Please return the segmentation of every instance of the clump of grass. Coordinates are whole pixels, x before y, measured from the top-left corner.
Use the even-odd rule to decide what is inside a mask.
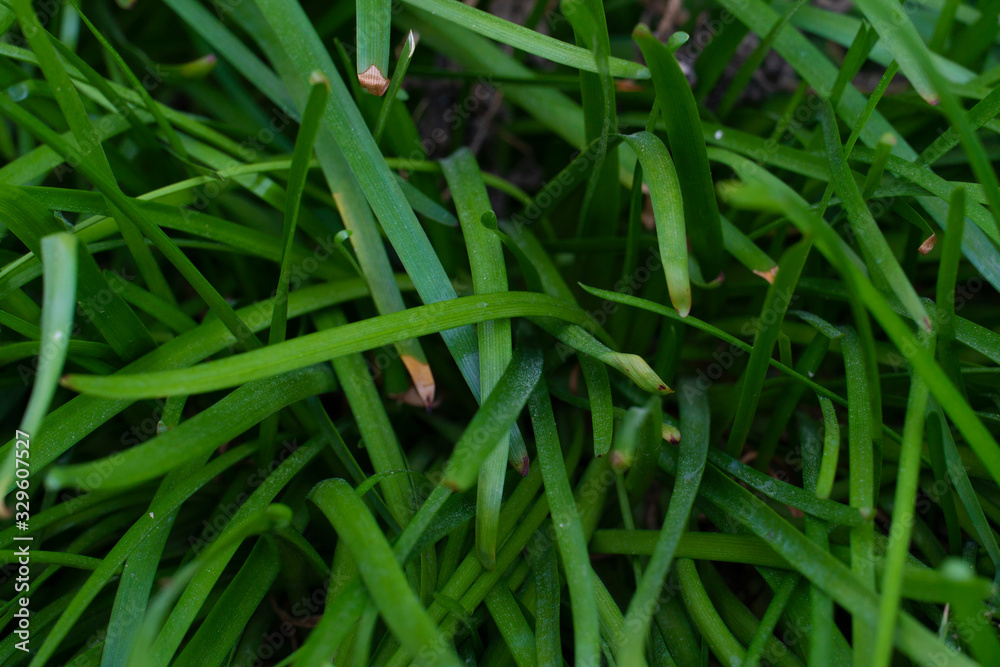
[[[503,4],[448,0],[204,3],[4,5],[0,108],[0,419],[11,436],[0,450],[1,665],[158,665],[783,665],[998,664],[1000,477],[999,185],[994,169],[999,101],[997,6],[948,2],[910,8],[869,0],[839,14],[804,2],[604,3],[588,0],[531,3],[522,18]]]

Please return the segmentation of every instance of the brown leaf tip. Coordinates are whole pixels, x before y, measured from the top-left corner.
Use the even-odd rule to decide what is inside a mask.
[[[754,274],[762,278],[770,284],[773,284],[779,268],[776,264],[770,269],[766,271],[753,270]]]
[[[922,242],[917,251],[922,255],[926,255],[931,252],[934,247],[936,243],[936,234],[932,234],[932,235]]]
[[[369,92],[377,96],[382,96],[386,91],[389,86],[390,82],[375,65],[371,65],[365,72],[358,74],[358,79],[362,87]]]

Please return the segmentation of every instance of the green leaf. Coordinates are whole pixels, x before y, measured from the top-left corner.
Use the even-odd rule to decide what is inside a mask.
[[[700,264],[706,279],[711,280],[721,272],[721,262],[718,250],[722,245],[721,223],[697,108],[693,93],[681,68],[672,52],[652,35],[647,27],[640,24],[633,33],[633,38],[639,46],[648,64],[664,118],[681,188],[684,195],[684,219],[689,231],[692,249]]]

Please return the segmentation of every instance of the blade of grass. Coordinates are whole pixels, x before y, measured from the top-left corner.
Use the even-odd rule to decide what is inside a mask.
[[[593,587],[592,573],[585,537],[571,489],[548,392],[543,378],[536,386],[529,403],[541,471],[553,520],[553,527],[569,590],[573,626],[575,665],[595,665],[599,660],[599,624],[596,594]]]
[[[721,258],[717,250],[722,246],[722,233],[719,212],[702,134],[697,106],[690,86],[673,53],[656,39],[645,25],[639,25],[633,32],[633,36],[649,66],[656,94],[661,101],[661,106],[673,155],[677,165],[678,179],[685,194],[683,207],[685,223],[690,229],[690,242],[706,279],[712,281],[721,271]],[[676,104],[667,104],[667,100],[677,100]]]
[[[653,204],[660,254],[672,305],[682,317],[687,316],[691,308],[691,291],[688,273],[688,260],[686,228],[686,217],[695,219],[686,207],[688,198],[682,196],[683,189],[672,159],[663,143],[652,132],[641,132],[631,135],[624,135],[623,139],[636,153],[650,190],[650,197]],[[698,226],[693,235],[698,236],[702,232]],[[686,190],[693,194],[695,190]]]
[[[414,54],[417,43],[417,35],[411,30],[408,34],[403,46],[386,96],[382,103],[373,134],[375,142],[380,143],[391,109],[406,73],[411,59]],[[358,62],[362,62],[360,56]]]
[[[500,239],[482,225],[483,216],[492,215],[490,201],[474,156],[468,149],[463,148],[440,163],[454,201],[469,257],[474,291],[478,295],[506,292],[509,287]],[[495,566],[498,522],[508,455],[515,453],[506,434],[499,438],[480,470],[477,492],[476,549],[487,570]],[[486,401],[510,362],[512,354],[511,322],[508,318],[479,323],[477,328],[482,398]],[[524,451],[524,460],[511,462],[518,470],[526,470],[528,454]]]
[[[103,149],[74,86],[57,53],[49,34],[42,26],[29,0],[14,0],[14,10],[31,47],[47,80],[51,85],[57,101],[71,130],[77,149],[88,152],[76,154],[99,172],[105,179],[113,180],[114,176]],[[142,276],[155,294],[172,302],[173,295],[159,267],[145,243],[138,225],[121,211],[113,211],[116,220]]]
[[[813,244],[805,240],[788,249],[779,262],[779,269],[773,283],[769,287],[755,329],[755,335],[749,361],[743,374],[739,400],[726,448],[727,454],[736,458],[740,456],[755,417],[768,366],[786,312],[794,297],[794,291]]]
[[[585,71],[597,73],[598,69],[593,56],[588,50],[569,44],[495,16],[471,6],[446,0],[404,0],[404,4],[427,12],[442,20],[540,57],[564,65]],[[647,69],[637,63],[611,57],[608,64],[611,75],[615,77],[640,79],[649,77]]]
[[[308,397],[329,391],[335,386],[331,372],[321,367],[312,367],[289,373],[269,381],[250,382],[237,389],[217,403],[175,428],[119,454],[112,472],[89,477],[96,469],[107,470],[108,461],[100,459],[91,462],[51,467],[46,482],[53,490],[67,486],[82,489],[91,489],[93,479],[97,479],[101,488],[132,486],[160,476],[197,456],[200,452],[212,450],[248,429],[276,410]]]
[[[363,580],[386,623],[419,665],[461,665],[450,645],[439,632],[410,588],[392,550],[366,507],[359,501],[352,488],[344,480],[334,479],[320,483],[310,494],[312,501],[323,511],[354,556]]]
[[[686,390],[694,388],[687,384],[680,386],[681,430],[685,434],[680,447],[677,480],[655,549],[625,615],[625,633],[620,640],[616,660],[623,665],[634,665],[640,662],[649,625],[657,600],[689,518],[706,463],[708,451],[710,414],[707,396],[704,392]]]
[[[453,453],[445,467],[442,483],[453,491],[469,490],[479,477],[482,464],[496,449],[496,444],[515,422],[541,375],[541,357],[535,352],[519,352],[514,355],[479,411],[475,414],[458,442]]]
[[[357,78],[363,88],[373,95],[382,96],[389,86],[388,73],[390,30],[392,3],[388,0],[363,0],[357,4],[357,28],[356,32],[357,42]]]
[[[78,291],[80,306],[83,313],[122,359],[131,359],[153,348],[154,343],[145,327],[135,314],[105,279],[92,256],[82,244],[78,244]],[[65,232],[65,228],[55,217],[18,189],[3,186],[0,190],[0,208],[7,228],[17,236],[36,257],[40,255],[42,238],[47,235]]]
[[[872,273],[880,273],[917,324],[926,330],[930,329],[930,321],[913,288],[892,252],[867,206],[843,156],[837,124],[831,106],[827,105],[822,117],[824,139],[831,167],[832,183],[840,196],[854,232]]]
[[[0,470],[0,484],[4,489],[15,484],[23,492],[28,486],[28,442],[37,435],[40,425],[52,402],[65,361],[73,325],[77,287],[77,241],[72,235],[62,233],[44,236],[40,242],[40,250],[45,271],[40,343],[43,347],[39,359],[30,397],[16,434],[17,442],[7,455]],[[13,516],[10,510],[0,501],[0,516],[7,517]]]

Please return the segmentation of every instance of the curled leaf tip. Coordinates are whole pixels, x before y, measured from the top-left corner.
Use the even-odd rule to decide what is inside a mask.
[[[358,74],[358,80],[362,87],[369,92],[377,96],[382,96],[389,87],[390,81],[375,65],[371,65],[365,72]]]

